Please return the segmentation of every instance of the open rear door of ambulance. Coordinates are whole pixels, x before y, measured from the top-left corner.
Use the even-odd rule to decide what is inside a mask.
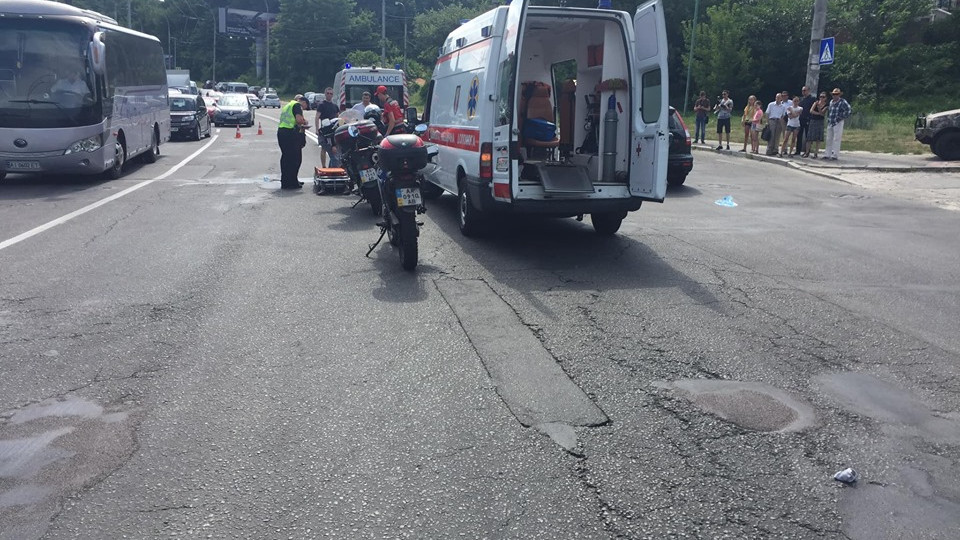
[[[511,202],[514,187],[519,180],[519,148],[517,144],[519,140],[518,115],[516,108],[518,97],[517,71],[523,28],[528,5],[528,0],[513,0],[509,6],[496,68],[497,92],[494,111],[492,188],[494,200],[505,202]]]
[[[630,195],[649,200],[661,201],[665,198],[668,151],[668,94],[667,49],[664,14],[661,0],[651,0],[638,7],[634,20],[635,45],[633,55],[635,80],[633,100],[638,105],[633,112],[633,140],[631,156]]]

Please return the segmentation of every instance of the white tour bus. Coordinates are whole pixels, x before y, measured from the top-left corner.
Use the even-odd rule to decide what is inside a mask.
[[[405,73],[401,70],[372,67],[347,67],[336,74],[333,85],[340,110],[345,110],[362,101],[362,95],[365,91],[370,92],[372,100],[376,101],[374,94],[377,87],[381,85],[386,87],[391,98],[400,102],[405,110],[409,103],[409,97],[407,93]]]
[[[156,161],[161,143],[169,140],[170,114],[162,48],[157,38],[121,27],[113,19],[94,12],[44,0],[4,0],[0,5],[0,179],[9,172],[26,173],[98,174],[105,171],[110,178],[118,178],[127,159],[140,155],[149,162]]]
[[[430,126],[424,138],[441,146],[435,168],[427,173],[426,197],[437,196],[444,190],[459,195],[459,227],[466,236],[482,232],[492,213],[518,213],[566,216],[590,215],[594,227],[599,234],[615,234],[627,212],[639,209],[643,201],[664,201],[668,144],[667,55],[664,19],[661,0],[644,3],[633,17],[624,12],[604,9],[528,6],[526,1],[515,0],[508,6],[498,7],[463,24],[446,38],[430,83],[422,121]]]

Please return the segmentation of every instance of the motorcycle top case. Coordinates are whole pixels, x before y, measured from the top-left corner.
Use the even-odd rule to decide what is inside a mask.
[[[344,152],[351,151],[358,147],[368,146],[371,140],[376,140],[379,136],[379,132],[375,123],[369,119],[354,123],[337,127],[334,135],[334,139],[337,146]],[[359,130],[359,136],[355,138],[350,135],[349,129],[352,125]]]
[[[381,143],[379,151],[379,167],[392,171],[417,171],[427,166],[428,158],[427,149],[419,136],[410,134],[401,134],[386,137]]]

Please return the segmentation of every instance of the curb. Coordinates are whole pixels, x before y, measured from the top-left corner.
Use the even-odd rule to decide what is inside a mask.
[[[941,167],[892,166],[865,166],[843,165],[828,167],[822,167],[813,165],[787,158],[774,157],[763,154],[744,153],[739,151],[719,150],[709,145],[691,145],[691,150],[696,150],[702,152],[711,152],[728,157],[744,158],[788,166],[800,171],[839,181],[848,184],[857,185],[827,171],[845,172],[862,171],[893,173],[904,172],[930,172],[937,173],[960,172],[960,165],[948,165]]]

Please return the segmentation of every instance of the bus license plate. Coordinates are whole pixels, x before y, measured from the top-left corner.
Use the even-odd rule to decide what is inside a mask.
[[[422,200],[420,190],[417,186],[413,188],[399,188],[396,190],[397,200],[397,205],[401,207],[406,206],[413,206],[422,204]]]
[[[40,165],[38,161],[5,161],[5,168],[8,170],[40,170]]]
[[[374,182],[378,180],[378,174],[376,168],[371,168],[360,171],[360,176],[363,183]]]

